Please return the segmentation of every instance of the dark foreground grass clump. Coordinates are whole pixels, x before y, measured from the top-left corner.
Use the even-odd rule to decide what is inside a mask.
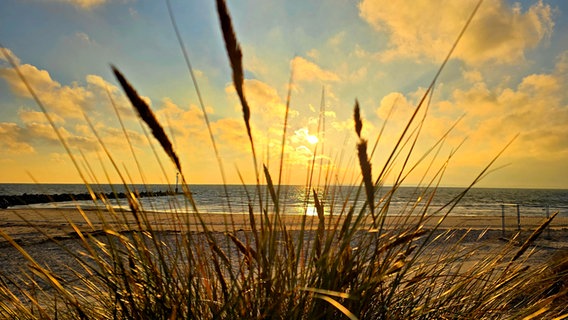
[[[476,249],[464,249],[459,238],[467,236],[437,228],[469,189],[485,175],[493,162],[482,170],[472,184],[440,210],[432,213],[429,208],[445,168],[439,168],[416,194],[421,203],[410,203],[394,225],[385,222],[390,205],[405,177],[404,170],[414,149],[401,146],[415,144],[424,121],[414,120],[431,95],[437,76],[424,95],[379,174],[373,177],[367,141],[361,134],[362,120],[358,102],[354,111],[357,156],[361,172],[361,185],[340,196],[332,183],[315,187],[309,183],[305,186],[306,204],[313,203],[315,216],[287,216],[280,202],[285,190],[279,182],[275,184],[269,170],[258,166],[245,91],[243,87],[242,54],[224,1],[218,0],[217,6],[224,39],[251,146],[257,184],[254,190],[247,191],[249,213],[244,224],[237,223],[228,215],[222,232],[214,230],[193,200],[190,185],[186,184],[176,152],[163,128],[118,68],[114,71],[127,96],[182,176],[184,201],[173,206],[181,209],[166,213],[169,223],[167,228],[154,224],[153,215],[139,205],[135,190],[130,190],[128,180],[123,179],[130,208],[121,211],[109,205],[95,211],[103,232],[94,226],[87,214],[83,215],[87,229],[68,221],[77,236],[73,246],[52,238],[67,255],[69,268],[62,273],[40,263],[6,233],[0,230],[0,235],[25,258],[28,266],[18,275],[0,274],[0,317],[19,319],[380,319],[503,319],[563,318],[566,313],[566,256],[558,258],[548,266],[528,268],[522,261],[526,251],[550,219],[519,248],[508,243],[499,251],[468,263]],[[404,163],[393,187],[384,187],[384,180],[398,158]],[[425,229],[424,222],[438,218],[433,228]],[[434,151],[444,137],[429,150]],[[33,97],[33,88],[27,85]],[[445,241],[457,237],[458,241]]]

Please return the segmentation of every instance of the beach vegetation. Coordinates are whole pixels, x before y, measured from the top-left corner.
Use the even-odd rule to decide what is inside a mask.
[[[472,183],[441,208],[432,211],[430,206],[455,151],[450,154],[440,167],[432,166],[415,191],[417,201],[408,203],[389,220],[391,204],[406,177],[420,164],[442,157],[438,151],[453,126],[422,154],[414,155],[422,127],[427,125],[425,114],[439,76],[475,13],[456,34],[456,40],[392,149],[382,167],[373,169],[370,160],[376,152],[376,142],[365,136],[362,106],[354,98],[353,121],[357,143],[352,148],[360,182],[340,197],[336,182],[330,178],[322,184],[314,183],[316,154],[311,162],[304,188],[305,204],[303,215],[289,215],[281,199],[287,190],[282,183],[286,140],[283,136],[278,170],[272,171],[257,153],[246,92],[243,82],[242,52],[225,1],[217,0],[217,10],[235,89],[241,105],[255,176],[254,184],[243,183],[248,201],[247,214],[237,217],[229,211],[220,230],[196,204],[178,157],[184,148],[175,149],[168,132],[117,65],[112,67],[113,73],[136,111],[160,146],[155,152],[165,152],[174,167],[181,178],[181,200],[175,200],[169,212],[156,213],[141,206],[126,169],[120,167],[101,139],[100,144],[127,191],[128,207],[118,208],[107,201],[94,212],[97,222],[79,206],[84,221],[68,221],[79,249],[43,231],[41,225],[29,224],[66,252],[65,268],[44,264],[26,250],[25,246],[0,229],[0,236],[22,255],[27,263],[18,274],[0,274],[0,317],[18,319],[502,319],[563,319],[567,315],[566,255],[560,255],[548,265],[528,266],[525,262],[531,246],[553,219],[554,214],[527,238],[504,243],[501,249],[474,259],[479,254],[477,246],[465,246],[462,240],[471,235],[468,230],[441,229],[440,225],[469,190],[488,174],[500,153],[480,169]],[[94,186],[87,178],[89,169],[66,147],[69,155],[95,201],[97,197]],[[225,173],[222,158],[217,150],[214,134],[207,126],[222,177]],[[49,120],[49,115],[25,78],[19,75]],[[284,136],[290,104],[291,89],[287,97]],[[185,54],[188,69],[199,92],[189,59]],[[50,119],[53,128],[65,147],[65,140]],[[226,188],[224,200],[231,209],[229,193]],[[336,173],[329,167],[324,175],[332,178]],[[156,219],[168,220],[167,226],[155,224]],[[172,25],[178,30],[171,10]],[[206,107],[201,106],[207,122]],[[183,53],[186,48],[178,37]]]

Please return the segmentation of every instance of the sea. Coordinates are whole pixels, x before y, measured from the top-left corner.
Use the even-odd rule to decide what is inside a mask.
[[[559,210],[559,216],[568,216],[568,190],[562,189],[472,188],[458,202],[454,201],[466,189],[454,187],[439,187],[435,190],[416,187],[399,187],[393,194],[390,187],[384,187],[378,190],[375,198],[376,210],[380,210],[388,203],[387,215],[410,214],[421,214],[425,210],[430,214],[444,214],[474,216],[538,216],[545,217]],[[253,185],[189,185],[188,188],[199,212],[216,214],[239,213],[248,213],[249,204],[253,206],[253,211],[258,212],[261,205],[269,210],[274,210],[274,202],[269,189],[265,186],[257,187]],[[157,185],[128,185],[129,191],[170,193],[168,195],[140,198],[139,204],[145,211],[166,212],[194,212],[188,196],[181,193],[181,186],[177,186],[179,193],[175,192],[176,186],[155,184]],[[356,186],[329,186],[324,189],[316,189],[318,202],[322,204],[325,214],[337,214],[352,207],[359,211],[363,206],[366,198],[364,189]],[[277,195],[279,211],[285,214],[299,215],[304,214],[317,215],[314,197],[314,190],[299,186],[283,186],[273,192]],[[0,196],[15,196],[37,194],[55,195],[60,194],[84,194],[89,192],[84,184],[0,184]],[[15,208],[73,208],[79,205],[84,208],[92,208],[110,206],[117,208],[128,208],[127,199],[113,199],[104,201],[98,199],[77,201],[42,203],[10,207]],[[126,192],[125,185],[92,185],[95,193]]]

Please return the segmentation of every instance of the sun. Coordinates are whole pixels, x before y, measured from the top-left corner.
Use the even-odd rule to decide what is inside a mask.
[[[311,144],[315,144],[319,142],[319,140],[316,136],[312,135],[309,135],[309,133],[306,137],[307,142]]]

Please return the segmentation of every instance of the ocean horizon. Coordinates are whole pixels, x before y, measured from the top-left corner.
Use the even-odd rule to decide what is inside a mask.
[[[456,205],[452,210],[451,215],[482,216],[510,215],[535,216],[546,216],[556,211],[560,211],[559,216],[568,216],[568,189],[491,188],[472,188]],[[248,213],[248,204],[258,205],[257,193],[255,185],[226,185],[227,198],[224,185],[213,185],[196,184],[189,186],[199,211],[205,213]],[[423,188],[405,186],[398,188],[389,203],[388,215],[418,212],[427,205],[429,213],[443,214],[454,198],[466,188],[460,187],[438,187],[431,202],[427,203]],[[191,211],[184,196],[180,194],[175,194],[175,185],[157,184],[135,184],[128,187],[137,192],[158,193],[162,196],[140,198],[140,203],[146,211]],[[62,184],[0,183],[0,196],[83,194],[89,192],[84,184]],[[363,192],[357,197],[357,186],[332,186],[318,191],[318,196],[323,203],[326,213],[337,213],[350,207],[360,208],[365,199]],[[280,200],[283,212],[287,214],[315,214],[312,192],[307,193],[304,186],[286,185],[281,187]],[[83,209],[109,205],[128,208],[127,200],[123,199],[111,199],[109,203],[89,200],[58,202],[11,206],[11,208],[29,207],[34,208],[74,208],[79,204]],[[95,193],[125,193],[124,185],[100,184],[91,186]],[[390,187],[386,186],[378,190],[376,198],[379,209],[381,206],[380,199],[389,196]],[[263,185],[261,198],[265,200],[269,197],[267,188]],[[430,197],[431,188],[426,195]]]

